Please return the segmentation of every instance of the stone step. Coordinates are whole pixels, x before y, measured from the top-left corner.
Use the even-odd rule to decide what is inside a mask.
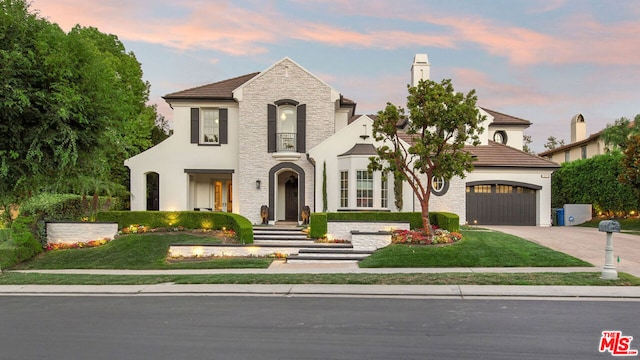
[[[350,257],[344,256],[339,257],[327,256],[319,257],[321,256],[311,256],[297,255],[293,254],[288,257],[286,261],[288,263],[316,263],[320,264],[325,263],[346,263],[351,262],[356,263],[361,260],[365,258],[366,256],[359,258]]]
[[[303,248],[299,250],[298,254],[303,255],[316,256],[320,256],[324,255],[331,256],[341,255],[348,256],[362,256],[362,255],[366,256],[371,255],[374,251],[356,250],[349,248],[312,248]]]
[[[254,226],[253,228],[254,232],[303,232],[301,231],[305,229],[305,227],[292,227],[272,226],[268,226],[264,225],[266,226]]]
[[[256,239],[276,239],[280,238],[289,239],[306,239],[310,238],[305,234],[301,233],[279,234],[281,233],[275,234],[277,233],[269,234],[259,234],[253,233],[253,238]]]
[[[262,246],[263,245],[276,246],[295,247],[302,248],[311,246],[315,244],[312,239],[304,240],[281,240],[283,239],[275,240],[266,240],[254,239],[254,245],[258,245]]]

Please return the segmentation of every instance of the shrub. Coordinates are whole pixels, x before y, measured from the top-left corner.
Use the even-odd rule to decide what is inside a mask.
[[[28,259],[38,254],[43,251],[42,244],[36,239],[36,223],[33,217],[29,216],[19,216],[13,223],[11,229],[11,237],[15,247],[4,249],[0,252],[0,263],[2,267],[9,267]]]
[[[326,236],[328,227],[327,226],[327,213],[312,213],[310,217],[310,223],[309,228],[310,226],[309,236],[312,238],[322,238]]]
[[[420,212],[384,212],[364,211],[360,212],[343,212],[321,213],[315,213],[311,214],[309,237],[318,238],[325,236],[327,231],[327,222],[332,220],[335,221],[401,221],[410,222],[410,229],[418,229],[422,227],[422,218]],[[456,214],[443,212],[430,212],[429,218],[432,225],[436,225],[440,228],[445,229],[451,232],[459,232],[459,218]]]
[[[134,225],[139,225],[151,228],[161,228],[182,227],[188,229],[207,229],[218,230],[224,228],[231,229],[235,231],[240,242],[246,244],[253,243],[253,226],[249,220],[242,216],[237,214],[220,212],[210,212],[188,211],[175,212],[165,211],[109,211],[105,212],[99,212],[96,216],[97,221],[110,222],[117,222],[119,230]]]

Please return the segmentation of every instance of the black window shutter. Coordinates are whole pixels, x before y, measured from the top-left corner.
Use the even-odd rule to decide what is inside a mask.
[[[306,153],[306,104],[302,104],[297,107],[297,153]]]
[[[271,153],[276,152],[276,116],[277,110],[276,106],[272,104],[268,104],[268,152]]]
[[[219,118],[220,122],[219,124],[220,144],[228,144],[228,109],[219,109]]]
[[[199,108],[191,108],[191,143],[199,143]]]

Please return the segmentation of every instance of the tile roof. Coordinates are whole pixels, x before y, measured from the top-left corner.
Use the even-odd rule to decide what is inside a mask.
[[[570,149],[598,140],[604,130],[593,134],[588,137],[582,140],[578,141],[568,144],[564,145],[539,153],[538,156],[550,156],[557,153],[563,152]]]
[[[165,95],[163,98],[166,100],[187,99],[200,99],[223,100],[233,100],[233,96],[232,92],[237,88],[259,74],[259,72],[256,72],[249,74],[221,81],[181,91]]]
[[[471,146],[465,146],[466,150],[476,157],[476,161],[473,163],[474,167],[508,167],[531,168],[558,168],[561,166],[556,163],[511,147],[491,141],[487,145]]]
[[[530,121],[502,113],[482,107],[479,107],[494,117],[492,124],[497,125],[520,125],[527,126],[532,125]]]

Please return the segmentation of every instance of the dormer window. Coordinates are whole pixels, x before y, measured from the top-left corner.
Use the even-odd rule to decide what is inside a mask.
[[[507,135],[505,131],[500,130],[495,132],[492,140],[500,144],[506,145],[507,143]]]

